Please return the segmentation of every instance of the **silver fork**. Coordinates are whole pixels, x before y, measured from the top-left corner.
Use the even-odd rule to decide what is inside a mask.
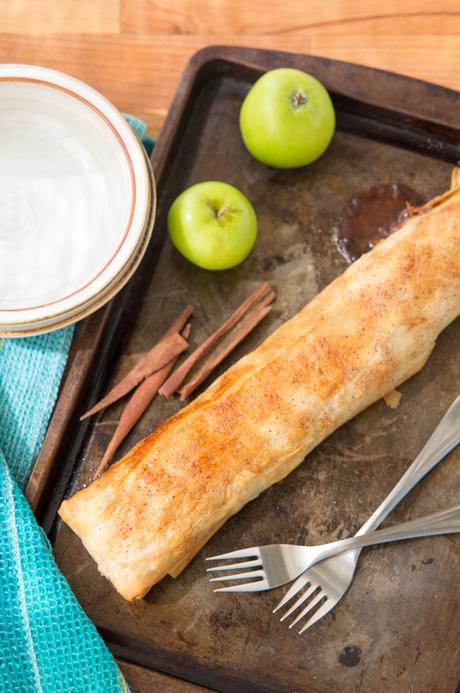
[[[289,602],[307,585],[307,588],[284,614],[280,620],[283,621],[296,611],[307,599],[311,599],[307,606],[294,618],[289,627],[291,628],[310,613],[310,617],[298,633],[304,632],[334,608],[347,591],[353,579],[361,549],[355,549],[322,561],[306,571],[297,579],[274,610],[274,614]],[[460,395],[448,409],[426,444],[395,487],[357,533],[356,536],[361,536],[377,528],[385,518],[416,484],[448,454],[460,441]],[[311,615],[314,608],[318,609]]]
[[[228,571],[245,568],[258,568],[255,570],[228,574],[210,579],[210,582],[257,578],[251,583],[244,582],[230,587],[218,588],[214,592],[253,592],[275,588],[293,580],[316,563],[344,551],[382,543],[426,536],[460,532],[460,505],[458,505],[423,517],[373,532],[316,546],[303,546],[284,544],[277,544],[252,547],[207,558],[207,560],[216,560],[254,557],[253,560],[221,565],[208,569],[208,571]]]
[[[428,442],[397,485],[373,515],[360,530],[358,536],[375,528],[412,488],[415,484],[460,442],[460,397],[458,397],[446,413]],[[326,582],[329,592],[324,591],[323,598],[330,592],[332,601],[334,588],[336,599],[330,607],[329,600],[319,609],[320,615],[315,614],[315,621],[330,610],[347,590],[352,579],[360,551],[360,549],[344,553],[321,563],[321,566],[331,565],[330,575],[325,572],[320,574],[318,564],[315,569],[320,577],[315,583],[315,588],[309,589],[284,617],[286,617]],[[247,549],[242,552],[234,552],[215,557],[217,559],[225,557],[244,557],[257,556],[255,560],[230,566],[224,566],[225,569],[260,567],[261,563],[259,554],[251,553],[252,549]],[[305,585],[312,580],[308,578],[314,572],[311,567],[306,574],[301,576],[288,592],[275,611],[283,606]],[[246,578],[255,577],[261,578],[257,582],[240,585],[238,591],[256,591],[270,588],[262,584],[263,580],[261,571],[245,574]],[[315,598],[309,607],[313,608],[321,599]],[[332,570],[333,562],[338,566],[337,571]],[[277,580],[277,585],[286,584]]]

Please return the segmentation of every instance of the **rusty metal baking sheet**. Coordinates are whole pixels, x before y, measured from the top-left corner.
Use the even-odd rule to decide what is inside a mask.
[[[274,542],[319,543],[348,536],[359,528],[404,472],[460,389],[459,320],[443,332],[425,369],[401,387],[401,405],[394,411],[380,401],[329,437],[296,470],[229,520],[177,579],[164,579],[142,600],[129,605],[100,574],[76,536],[59,522],[55,544],[56,559],[83,607],[119,656],[224,691],[370,691],[454,692],[460,678],[460,544],[457,537],[429,538],[363,550],[353,586],[334,611],[300,638],[270,613],[285,590],[254,594],[214,594],[206,579],[204,557],[242,546]],[[429,198],[449,187],[452,132],[446,128],[444,147],[442,127],[420,135],[422,146],[407,133],[407,121],[393,117],[394,142],[388,139],[388,126],[366,110],[366,128],[356,101],[354,115],[339,109],[337,133],[327,153],[314,165],[294,171],[276,171],[253,161],[242,145],[238,127],[238,110],[252,80],[256,51],[226,63],[217,50],[214,63],[208,61],[194,76],[196,83],[183,91],[188,105],[159,185],[159,227],[164,228],[166,211],[174,196],[190,184],[209,179],[224,180],[239,187],[256,207],[260,232],[254,253],[240,267],[222,273],[203,272],[185,261],[166,240],[149,282],[134,325],[124,339],[121,355],[111,372],[107,387],[118,381],[153,343],[187,302],[194,303],[192,346],[202,341],[263,279],[274,285],[278,297],[272,313],[226,360],[224,368],[252,349],[347,267],[335,246],[333,233],[344,204],[354,195],[376,183],[405,183]],[[424,480],[392,514],[390,523],[415,517],[460,502],[460,450],[456,451]],[[68,493],[88,483],[116,426],[122,407],[116,405],[93,421]],[[177,401],[156,400],[122,447],[120,455],[181,407]],[[348,76],[364,94],[372,71],[350,66]],[[391,91],[394,77],[374,72],[383,98]],[[260,69],[280,63],[280,54],[262,53]],[[426,89],[407,79],[408,90]],[[304,58],[296,56],[289,63],[302,67]]]

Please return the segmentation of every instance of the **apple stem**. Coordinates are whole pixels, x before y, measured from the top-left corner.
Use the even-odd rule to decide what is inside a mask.
[[[227,214],[227,212],[231,210],[231,205],[227,204],[221,208],[217,210],[216,211],[216,217],[218,220],[220,219]]]
[[[294,107],[295,108],[299,108],[298,107],[307,103],[308,99],[308,95],[302,92],[298,91],[297,91],[292,94],[291,98],[291,102]]]

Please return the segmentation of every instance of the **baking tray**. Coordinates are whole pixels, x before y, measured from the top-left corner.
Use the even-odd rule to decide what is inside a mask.
[[[29,496],[42,520],[49,528],[64,491],[69,495],[88,482],[115,427],[121,408],[115,406],[87,426],[78,425],[78,414],[124,374],[153,343],[187,301],[196,305],[191,342],[200,343],[261,280],[269,280],[279,295],[273,311],[224,364],[228,367],[296,312],[347,266],[333,242],[335,224],[347,199],[376,183],[405,183],[428,197],[447,189],[452,165],[460,158],[459,93],[373,69],[313,57],[258,50],[212,47],[196,54],[185,71],[152,158],[158,185],[158,214],[153,241],[135,278],[111,305],[82,325],[43,452],[29,486]],[[284,590],[254,595],[213,594],[206,580],[204,557],[240,546],[280,541],[318,543],[343,537],[357,530],[406,469],[460,389],[459,320],[444,331],[425,369],[401,387],[402,401],[396,412],[380,401],[330,436],[297,470],[243,509],[223,527],[176,580],[166,578],[141,601],[127,604],[100,574],[73,532],[57,521],[53,533],[55,556],[77,597],[115,654],[133,663],[163,671],[221,691],[454,691],[460,679],[459,594],[460,544],[455,537],[439,537],[365,550],[352,587],[335,611],[300,638],[270,613]],[[238,109],[252,82],[265,70],[288,64],[315,74],[330,90],[337,110],[337,132],[327,153],[312,166],[294,171],[278,171],[259,164],[244,150],[238,128]],[[200,271],[184,260],[165,238],[165,217],[171,201],[186,186],[205,179],[221,179],[238,186],[254,202],[261,230],[255,251],[242,266],[220,274]],[[460,452],[455,452],[423,481],[393,513],[392,523],[457,503],[460,496]],[[121,454],[180,407],[178,401],[156,401],[122,447]]]

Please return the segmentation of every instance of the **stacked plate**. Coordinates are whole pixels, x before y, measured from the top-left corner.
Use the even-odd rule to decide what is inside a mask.
[[[151,236],[155,213],[156,197],[152,171],[142,144],[124,118],[110,102],[88,85],[56,71],[24,65],[0,65],[0,336],[26,336],[54,330],[77,321],[93,312],[112,298],[125,284],[138,266]]]

